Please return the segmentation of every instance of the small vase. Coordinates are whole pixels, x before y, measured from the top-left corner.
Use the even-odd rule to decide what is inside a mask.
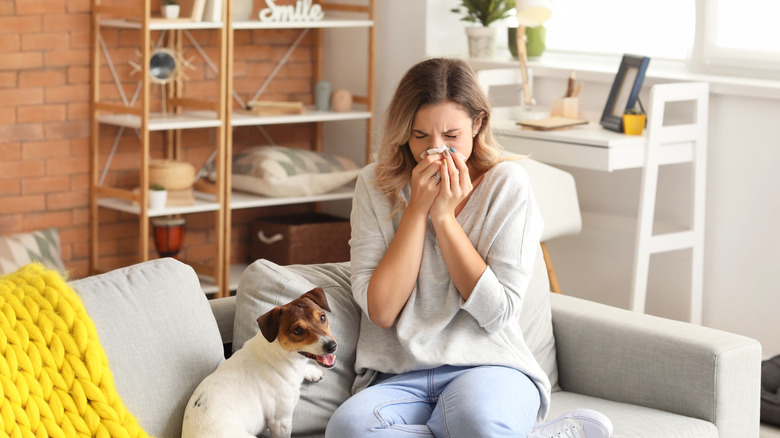
[[[495,37],[497,32],[497,28],[480,26],[474,26],[470,27],[466,27],[466,34],[468,39],[469,55],[470,58],[481,59],[488,59],[493,58],[495,46]]]
[[[315,86],[315,106],[317,110],[322,111],[326,111],[330,109],[331,90],[331,86],[329,82],[325,81],[319,81]]]
[[[543,26],[539,26],[535,27],[527,27],[525,32],[526,52],[526,57],[537,57],[541,56],[546,48],[546,28]],[[509,27],[507,30],[507,41],[509,50],[512,57],[517,58],[518,56],[517,45],[517,27]]]
[[[178,5],[163,5],[162,14],[164,18],[169,19],[175,19],[179,17],[180,10],[180,6]]]
[[[175,257],[180,251],[182,246],[186,228],[186,220],[183,218],[157,218],[152,221],[154,241],[155,247],[158,253],[162,257]]]
[[[233,21],[239,22],[244,21],[256,20],[258,17],[252,17],[252,14],[254,6],[254,2],[251,0],[233,0]]]
[[[538,57],[542,55],[546,48],[546,28],[541,25],[536,27],[527,27],[525,32],[526,38],[526,48],[528,57]]]

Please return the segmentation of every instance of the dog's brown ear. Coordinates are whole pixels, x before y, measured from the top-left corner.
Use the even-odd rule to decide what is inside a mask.
[[[276,307],[256,319],[261,332],[265,338],[269,343],[274,342],[278,334],[281,318],[282,308]]]
[[[325,293],[320,287],[317,287],[305,293],[302,297],[308,298],[312,300],[316,304],[325,310],[329,312],[331,311],[328,304]]]

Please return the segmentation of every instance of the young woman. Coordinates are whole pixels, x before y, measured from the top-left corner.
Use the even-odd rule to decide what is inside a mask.
[[[489,101],[480,88],[472,70],[462,60],[430,59],[413,66],[403,77],[388,108],[377,163],[367,166],[358,179],[353,203],[351,251],[353,295],[364,312],[357,349],[358,391],[335,412],[328,426],[327,437],[407,436],[472,437],[527,436],[549,410],[550,382],[525,343],[517,319],[521,302],[530,281],[543,225],[524,169],[515,163],[501,161],[499,147],[491,131]],[[546,426],[548,431],[565,423],[569,427],[579,427],[582,436],[608,436],[612,425],[602,424],[605,434],[585,433],[584,427],[596,421],[587,415],[576,418],[569,416]]]

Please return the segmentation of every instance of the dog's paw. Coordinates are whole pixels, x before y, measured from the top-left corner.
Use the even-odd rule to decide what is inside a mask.
[[[306,367],[304,377],[304,381],[315,383],[320,381],[324,376],[324,371],[311,364],[307,364]]]

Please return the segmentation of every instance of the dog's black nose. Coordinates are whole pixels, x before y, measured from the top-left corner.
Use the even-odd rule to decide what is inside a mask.
[[[337,345],[336,341],[332,340],[327,342],[323,345],[324,350],[328,353],[332,353],[336,351],[337,347]]]

